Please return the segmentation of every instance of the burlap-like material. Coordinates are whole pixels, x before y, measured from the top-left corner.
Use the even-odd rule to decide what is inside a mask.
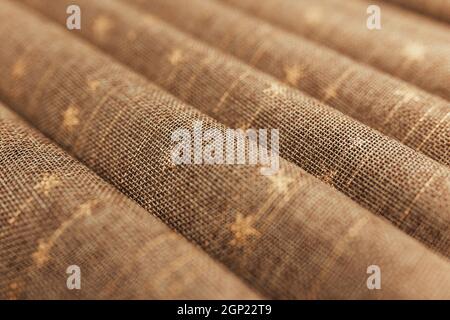
[[[405,7],[406,8],[414,10],[422,14],[428,15],[433,18],[441,19],[446,22],[450,24],[450,1],[446,0],[384,0],[386,1],[394,3]]]
[[[450,107],[449,102],[387,75],[304,39],[296,37],[259,20],[250,17],[213,1],[193,0],[187,6],[184,0],[150,1],[131,0],[132,3],[137,4],[206,42],[232,54],[261,70],[266,72],[379,131],[447,165],[450,165]],[[163,57],[159,48],[153,48],[157,43],[172,51],[176,48],[184,53],[184,62],[176,65],[178,71],[198,65],[201,73],[210,71],[218,78],[226,79],[237,88],[245,79],[238,78],[244,73],[234,66],[225,56],[220,59],[216,56],[210,59],[200,45],[180,36],[170,35],[170,31],[154,22],[150,28],[142,25],[136,15],[132,17],[113,5],[106,6],[96,2],[98,6],[97,10],[82,1],[84,7],[96,12],[88,17],[88,25],[92,25],[101,12],[109,12],[112,23],[114,41],[100,41],[90,29],[82,30],[82,34],[143,72],[156,74],[163,77],[159,70],[150,70],[149,61],[155,60],[149,51],[159,55],[159,62]],[[32,2],[36,7],[57,19],[64,21],[62,5],[44,1]],[[172,75],[172,82],[182,81],[185,91],[178,90],[182,94],[191,95],[196,85],[191,83],[204,78],[200,76],[181,79],[180,71]],[[130,40],[126,35],[136,29],[141,30],[135,40],[140,46],[132,46],[133,56],[130,55]],[[173,87],[174,85],[164,78],[164,85]],[[245,78],[261,78],[251,74]],[[165,31],[150,31],[153,28]],[[151,44],[144,39],[151,38]],[[164,38],[158,36],[164,34]]]
[[[117,191],[6,109],[0,105],[0,267],[0,299],[125,299],[188,299],[228,299],[233,298],[254,299],[259,297],[227,270],[166,226],[135,203]],[[66,283],[69,276],[65,270],[72,265],[80,266],[81,273],[81,290],[69,290]]]
[[[281,155],[340,190],[368,209],[387,218],[403,230],[445,255],[450,256],[450,169],[398,143],[322,104],[301,94],[250,68],[204,47],[149,17],[139,27],[131,21],[144,21],[141,16],[112,1],[97,1],[93,3],[80,1],[85,11],[84,20],[87,26],[83,33],[110,53],[128,63],[171,92],[211,116],[232,127],[281,128]],[[98,21],[104,19],[110,22],[110,40],[106,34],[103,39],[92,30]],[[448,143],[450,136],[447,123],[445,132],[438,135],[436,140],[441,146],[444,158],[448,160]],[[61,11],[65,4],[63,0],[54,5],[50,2],[42,1],[42,9],[54,14]],[[135,31],[134,45],[130,46],[129,33]],[[195,7],[193,1],[189,6],[201,12],[211,12]],[[175,51],[180,55],[175,64],[172,58]],[[227,15],[217,11],[218,18]],[[166,12],[176,12],[175,7]]]
[[[450,88],[448,84],[450,80],[450,34],[446,26],[415,14],[413,19],[410,13],[393,7],[389,4],[370,0],[349,1],[331,0],[270,0],[266,1],[250,0],[220,0],[234,5],[298,34],[318,42],[335,50],[401,78],[443,98],[450,100]],[[366,25],[366,11],[369,5],[377,4],[381,8],[382,22],[382,30],[369,30]]]
[[[0,39],[10,50],[0,52],[0,72],[6,76],[0,80],[0,95],[8,100],[11,106],[53,139],[70,150],[94,171],[218,259],[268,297],[281,298],[415,298],[426,297],[447,298],[449,290],[449,267],[447,259],[437,255],[386,222],[376,217],[337,191],[307,174],[296,166],[281,159],[281,172],[274,176],[261,176],[258,167],[247,165],[175,166],[170,162],[171,134],[177,128],[190,128],[194,120],[203,120],[204,127],[224,130],[223,126],[164,92],[65,32],[7,1],[1,1],[0,24]],[[366,268],[377,263],[383,270],[383,290],[368,290]]]

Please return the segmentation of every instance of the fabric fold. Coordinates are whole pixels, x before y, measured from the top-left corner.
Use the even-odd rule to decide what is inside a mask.
[[[7,1],[2,1],[0,40],[15,51],[0,52],[1,72],[5,77],[0,80],[0,94],[18,111],[47,135],[68,149],[98,174],[208,252],[211,256],[221,261],[267,297],[280,298],[413,298],[425,297],[447,298],[449,291],[449,265],[446,259],[433,253],[383,220],[376,217],[344,196],[285,160],[280,159],[280,172],[272,176],[260,175],[260,167],[248,165],[175,165],[170,161],[173,131],[181,128],[189,129],[195,121],[202,121],[204,129],[227,130],[224,126],[178,100],[55,26]],[[368,291],[366,269],[375,263],[383,269],[383,290]]]
[[[331,50],[285,32],[214,1],[192,0],[187,7],[183,0],[176,0],[143,2],[139,0],[133,0],[126,2],[135,4],[164,19],[177,27],[265,72],[327,104],[371,127],[448,166],[450,165],[450,102],[419,89],[407,83],[352,60]],[[148,58],[147,51],[157,51],[141,38],[150,37],[145,27],[140,25],[141,32],[136,40],[141,45],[135,49],[132,59],[127,52],[128,47],[115,41],[102,43],[91,30],[82,30],[82,34],[130,64],[138,67],[141,72],[147,72],[143,60]],[[104,6],[100,3],[85,5],[90,11],[95,10],[99,16],[102,7],[112,15],[111,21],[117,20],[117,29],[114,33],[117,40],[116,31],[121,36],[122,42],[132,43],[120,29],[126,26],[137,25],[139,22],[112,5]],[[186,60],[191,56],[206,55],[199,44],[191,44],[190,40],[172,36],[173,41],[156,37],[156,31],[150,32],[154,43],[161,43],[166,46],[170,45],[186,52]],[[63,4],[47,3],[44,0],[38,8],[57,19],[64,19],[61,13]],[[190,63],[202,64],[202,68],[215,68],[221,62],[199,60],[196,56]],[[87,18],[92,26],[96,20],[90,14]],[[187,67],[186,62],[177,64],[177,68]],[[229,74],[231,67],[221,65]],[[170,37],[170,31],[166,30],[165,36]],[[157,22],[153,22],[153,28],[157,28]]]
[[[255,299],[260,297],[240,281],[236,276],[195,247],[125,196],[119,193],[84,166],[63,151],[0,104],[0,299]],[[80,290],[68,290],[67,281],[70,275],[65,272],[72,265],[80,268]]]
[[[400,5],[404,7],[418,12],[422,14],[430,16],[431,18],[440,19],[450,24],[450,1],[446,0],[383,0],[389,2]]]
[[[353,1],[321,0],[312,1],[306,0],[219,0],[243,9],[252,14],[265,19],[288,30],[313,40],[364,63],[368,64],[418,86],[429,92],[450,100],[450,88],[448,84],[450,80],[450,34],[446,26],[420,16],[409,17],[410,13],[381,2],[365,0]],[[367,13],[367,8],[376,3],[381,9],[382,25],[380,30],[369,30],[366,25]]]
[[[110,54],[129,64],[165,89],[221,122],[235,128],[280,128],[281,155],[344,193],[373,212],[383,216],[408,233],[446,256],[450,255],[450,192],[449,187],[450,169],[398,143],[322,104],[227,56],[205,47],[148,15],[144,25],[136,25],[131,21],[143,21],[142,17],[116,2],[81,2],[85,10],[84,20],[88,27],[83,34]],[[115,40],[111,40],[106,32],[103,39],[90,30],[101,20],[107,21],[111,28],[108,33]],[[51,13],[61,12],[65,2],[58,2],[58,6],[47,3],[44,9]],[[441,150],[445,153],[445,134],[440,133],[435,141],[441,141]],[[129,34],[134,34],[132,43],[129,39]],[[193,10],[198,9],[191,1]],[[212,12],[202,9],[197,12]]]

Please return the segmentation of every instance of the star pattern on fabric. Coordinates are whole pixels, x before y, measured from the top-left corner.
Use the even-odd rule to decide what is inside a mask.
[[[319,176],[319,179],[327,184],[331,186],[334,186],[334,179],[337,173],[336,171],[328,171]]]
[[[174,49],[170,54],[168,58],[169,62],[174,66],[175,66],[184,61],[184,58],[183,51],[179,49]]]
[[[96,200],[89,200],[79,206],[75,213],[67,220],[62,223],[47,240],[40,239],[37,250],[32,255],[34,261],[38,267],[42,267],[50,258],[49,254],[52,248],[56,242],[64,233],[77,219],[85,217],[92,215],[92,209],[99,202]]]
[[[332,85],[330,86],[324,90],[324,95],[323,100],[326,101],[331,100],[329,99],[336,98],[338,95],[338,91],[337,93],[338,88],[336,86]]]
[[[285,88],[282,86],[276,83],[271,83],[269,87],[263,90],[263,94],[264,93],[269,96],[269,97],[274,98],[285,93]]]
[[[408,102],[413,101],[417,102],[420,101],[420,97],[417,93],[417,92],[411,89],[406,88],[404,89],[398,89],[394,91],[394,95],[402,97],[402,102]]]
[[[247,241],[249,237],[254,237],[259,235],[259,233],[253,226],[256,218],[252,215],[245,217],[242,214],[238,213],[234,222],[230,225],[230,229],[233,234],[233,238],[230,243],[231,245],[236,246],[244,246]]]
[[[99,80],[88,80],[87,83],[88,88],[93,92],[95,92],[99,87],[101,83]]]
[[[16,282],[13,282],[8,285],[9,289],[7,293],[7,296],[9,300],[17,300],[18,298],[18,296],[21,290],[21,286]]]
[[[367,142],[363,139],[359,137],[355,137],[357,138],[350,138],[350,143],[352,147],[355,147],[361,149],[366,143]]]
[[[36,252],[33,253],[33,259],[38,267],[39,267],[45,264],[49,259],[49,252],[51,247],[49,243],[43,241],[39,241],[38,247],[36,251]]]
[[[276,190],[281,193],[284,193],[288,191],[290,186],[294,181],[294,179],[288,176],[281,171],[277,173],[269,176],[267,176]]]
[[[286,82],[294,86],[298,86],[298,82],[304,75],[304,70],[300,65],[296,64],[293,65],[285,66],[284,66],[283,70],[285,74],[285,78]]]
[[[79,116],[79,110],[76,106],[70,105],[65,111],[63,115],[63,125],[67,130],[71,131],[80,123]]]
[[[61,184],[60,180],[56,174],[50,174],[46,173],[40,182],[34,186],[34,190],[41,192],[46,196],[48,196],[52,189]]]
[[[305,9],[304,12],[303,17],[305,21],[308,25],[316,25],[320,24],[323,20],[324,16],[323,10],[319,7],[317,6],[313,6]]]
[[[22,213],[27,207],[31,206],[31,202],[32,203],[34,199],[32,196],[27,199],[20,205],[19,209],[14,212],[12,216],[8,219],[8,223],[11,225],[13,225],[17,220]]]
[[[415,62],[420,62],[424,60],[426,55],[426,48],[423,44],[416,42],[410,42],[405,45],[402,50],[402,54],[406,60],[410,61]]]
[[[104,15],[100,15],[95,19],[93,23],[92,28],[93,31],[95,36],[100,39],[104,39],[114,26],[114,24],[112,20],[108,17]]]
[[[18,79],[22,78],[25,74],[26,70],[26,63],[24,59],[20,57],[12,67],[11,74],[13,78]]]

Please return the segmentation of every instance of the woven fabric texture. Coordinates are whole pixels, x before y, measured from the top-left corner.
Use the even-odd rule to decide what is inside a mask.
[[[448,100],[450,99],[450,89],[448,85],[450,78],[450,34],[447,27],[428,19],[418,16],[411,17],[408,13],[377,1],[363,0],[342,1],[338,0],[318,0],[313,2],[306,0],[271,0],[262,2],[255,0],[218,0],[234,5],[262,18],[267,19],[286,29],[304,36],[365,63],[369,64],[436,94]],[[359,27],[366,21],[355,15],[356,11],[365,12],[368,5],[378,4],[382,9],[384,28],[375,33],[368,29]],[[410,33],[414,33],[414,40],[409,37]],[[340,34],[335,34],[332,30],[338,30]]]
[[[254,299],[259,297],[227,270],[148,213],[136,204],[103,181],[92,172],[0,105],[0,174],[2,201],[0,209],[0,298],[39,299],[45,298],[122,299],[174,299],[185,298],[204,299],[208,298],[225,299],[235,298]],[[66,284],[66,269],[73,264],[83,267],[83,290],[68,290]]]
[[[274,24],[288,28],[300,5],[316,4],[324,12],[337,4],[330,0],[311,1],[155,0],[77,0],[82,12],[82,30],[66,30],[68,0],[0,0],[0,98],[6,105],[0,107],[0,298],[76,298],[339,299],[450,299],[450,108],[448,100],[448,30],[445,25],[388,3],[385,32],[361,39],[365,31],[356,28],[356,13],[363,7],[363,21],[367,2],[355,0],[339,5],[334,18],[302,30],[303,20],[293,34]],[[280,130],[280,169],[275,175],[261,175],[262,164],[175,165],[172,160],[173,131],[192,128],[201,121],[203,132],[210,129],[225,137],[231,128],[275,128]],[[429,49],[424,62],[401,60],[401,35],[413,29],[414,18],[424,26],[415,37]],[[67,290],[65,268],[78,263],[83,269],[83,290]],[[377,264],[382,270],[383,290],[368,290],[366,269]],[[377,44],[377,39],[397,40],[390,59]],[[329,30],[345,20],[340,29],[346,37],[334,35]],[[376,49],[371,59],[361,55],[372,47]],[[252,141],[245,139],[246,154]],[[205,141],[192,149],[204,148]]]
[[[97,1],[80,1],[92,16],[85,16],[85,22],[94,27],[99,16],[117,22],[117,28],[110,31],[115,40],[100,37],[88,27],[83,33],[110,53],[129,63],[175,95],[223,123],[232,127],[272,127],[281,129],[281,155],[340,190],[365,207],[387,218],[402,229],[445,255],[450,256],[450,195],[448,187],[450,180],[450,169],[428,158],[336,111],[232,59],[203,47],[148,16],[144,19],[118,3]],[[443,128],[444,133],[437,136],[443,159],[448,159],[448,148],[450,121]],[[42,10],[57,13],[69,2],[52,2],[40,1]],[[137,51],[129,54],[129,35],[132,30],[137,34],[135,39]],[[216,26],[222,21],[228,23],[237,19],[227,19],[226,13],[217,10]],[[189,3],[193,12],[212,12],[196,7],[196,3],[208,5],[203,0]],[[182,61],[175,63],[169,59],[175,49],[182,53]],[[440,118],[448,114],[445,109],[450,109],[447,105],[441,104]],[[440,127],[440,123],[430,124],[428,132]],[[144,21],[146,25],[136,26],[132,21]],[[179,11],[192,17],[188,10]],[[145,2],[154,6],[158,1]],[[177,12],[175,8],[163,12]],[[197,30],[205,30],[199,23]],[[314,122],[314,131],[308,125]],[[208,29],[208,36],[215,33]],[[213,39],[224,39],[223,35]],[[137,32],[139,27],[146,31]],[[184,21],[179,15],[177,21]]]
[[[450,141],[450,109],[449,102],[359,63],[305,39],[296,37],[268,24],[211,1],[192,0],[187,7],[183,0],[150,1],[130,0],[135,3],[204,41],[236,56],[251,65],[270,74],[367,125],[380,131],[446,165],[450,165],[449,139]],[[163,33],[155,31],[152,41],[164,42],[169,49],[178,48],[186,52],[185,63],[180,63],[178,68],[187,64],[198,63],[202,69],[211,68],[216,76],[220,60],[225,60],[228,64],[220,63],[229,74],[233,72],[228,59],[209,59],[198,57],[206,54],[190,41],[173,35],[170,39],[176,38],[170,43],[168,39],[157,37]],[[116,40],[100,43],[108,50],[114,52],[120,50],[119,55],[141,70],[150,57],[147,51],[157,51],[148,42],[142,41],[145,45],[136,46],[136,54],[131,57],[126,47]],[[56,17],[64,18],[58,5],[41,2],[40,9]],[[129,17],[126,22],[121,20],[116,31],[123,36],[123,41],[131,42],[122,29],[129,24],[131,31],[138,20]],[[114,10],[111,4],[111,17],[124,16],[123,8]],[[213,28],[204,29],[205,21],[214,21]],[[141,26],[143,37],[148,36],[148,28]],[[95,38],[93,33],[86,30],[82,33]],[[190,84],[191,78],[183,79],[185,86]],[[234,71],[234,77],[242,75],[242,72]],[[333,61],[333,68],[328,64]],[[440,83],[445,86],[448,81]]]
[[[450,24],[450,1],[446,0],[385,0],[397,4],[416,11],[422,14],[429,15],[436,18],[441,19],[446,22]]]

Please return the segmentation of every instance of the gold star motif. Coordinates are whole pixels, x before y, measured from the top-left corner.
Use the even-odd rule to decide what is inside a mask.
[[[105,37],[109,31],[113,28],[114,24],[112,20],[106,16],[104,15],[99,15],[95,20],[92,27],[94,34],[97,38],[101,39],[105,38]]]
[[[282,86],[276,83],[271,83],[271,85],[267,88],[263,90],[263,94],[264,93],[269,96],[269,97],[274,98],[284,93],[286,89]]]
[[[285,74],[285,78],[286,82],[294,86],[297,86],[298,82],[304,75],[304,69],[300,66],[296,64],[295,65],[289,66],[285,66],[283,69]]]
[[[338,94],[336,86],[333,85],[329,87],[324,91],[325,94],[323,98],[323,101],[328,101],[329,99],[336,98]]]
[[[365,140],[361,138],[357,137],[355,138],[351,138],[350,141],[351,145],[355,147],[360,148],[364,146],[365,142]]]
[[[63,115],[63,125],[67,130],[72,131],[74,127],[76,127],[79,123],[79,112],[78,108],[72,105],[70,105],[66,110]]]
[[[34,186],[34,190],[41,192],[46,196],[48,196],[51,190],[55,187],[61,184],[61,182],[56,174],[48,174],[46,173],[40,182]]]
[[[92,208],[98,204],[98,201],[96,200],[90,200],[80,205],[79,208],[73,217],[88,216],[92,215]]]
[[[18,79],[22,78],[25,74],[26,68],[26,64],[24,59],[20,57],[12,67],[11,74],[14,78]]]
[[[287,176],[282,172],[281,171],[276,174],[268,176],[268,178],[272,183],[274,187],[277,191],[281,193],[285,193],[288,189],[290,185],[294,180],[293,178]]]
[[[335,175],[336,177],[337,172],[335,171],[330,171],[325,173],[320,176],[319,177],[320,181],[321,180],[327,184],[331,186],[334,186],[333,182]]]
[[[402,51],[403,56],[408,60],[414,62],[419,62],[424,60],[425,58],[426,52],[426,48],[423,44],[414,42],[413,42],[406,44]]]
[[[100,85],[101,84],[99,80],[89,80],[88,82],[87,80],[87,85],[90,90],[94,92],[97,90]]]
[[[7,295],[8,295],[8,299],[12,300],[16,300],[18,297],[19,292],[20,294],[21,289],[18,283],[16,282],[12,282],[11,284],[10,282],[9,289],[10,289]]]
[[[402,102],[408,102],[413,101],[417,102],[420,101],[420,96],[413,90],[407,88],[405,89],[401,89],[395,90],[394,95],[403,97],[402,98]]]
[[[180,63],[184,60],[184,58],[182,50],[178,49],[174,49],[169,56],[168,59],[171,64],[175,66],[176,65]]]
[[[81,204],[74,214],[66,221],[65,220],[46,241],[41,239],[39,242],[37,250],[33,254],[32,256],[37,266],[40,267],[44,265],[50,259],[49,254],[52,248],[56,242],[73,223],[78,219],[92,215],[92,208],[98,204],[98,200],[90,200],[82,204]]]
[[[49,257],[49,252],[51,248],[51,245],[41,240],[39,242],[37,250],[33,254],[33,259],[37,265],[39,267],[43,265],[48,261]]]
[[[305,9],[304,14],[304,19],[307,24],[312,25],[316,25],[321,23],[323,19],[324,15],[322,10],[320,7],[314,6],[313,7],[309,7]]]
[[[230,225],[230,229],[233,234],[234,238],[231,240],[230,244],[234,246],[240,246],[244,245],[248,237],[254,236],[258,236],[259,233],[252,225],[255,219],[254,216],[250,215],[246,217],[239,213],[236,216],[235,222]]]

